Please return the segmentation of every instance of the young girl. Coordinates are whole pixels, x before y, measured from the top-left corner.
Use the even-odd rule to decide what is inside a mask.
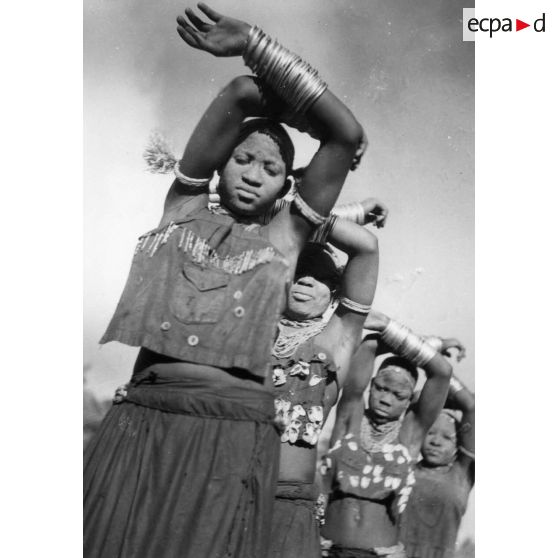
[[[404,510],[415,480],[412,467],[418,456],[427,432],[438,415],[445,401],[452,370],[448,361],[432,347],[405,327],[377,312],[372,312],[365,326],[377,332],[386,346],[398,356],[388,358],[383,362],[371,383],[368,409],[363,417],[362,394],[370,382],[373,369],[374,348],[372,343],[362,344],[352,363],[348,381],[339,408],[332,440],[336,442],[323,460],[324,487],[331,489],[322,535],[332,543],[329,556],[348,558],[383,557],[404,558],[405,554],[397,533],[397,518]],[[418,401],[412,411],[407,412],[411,403],[418,376],[417,367],[421,367],[426,375],[426,381]]]
[[[400,539],[404,544],[409,558],[453,558],[458,531],[467,506],[468,497],[474,484],[474,424],[475,406],[474,395],[456,378],[452,378],[450,385],[450,392],[446,406],[428,432],[421,451],[422,458],[415,470],[416,483],[410,496],[407,507],[399,521]],[[457,417],[454,410],[462,412],[461,418]]]

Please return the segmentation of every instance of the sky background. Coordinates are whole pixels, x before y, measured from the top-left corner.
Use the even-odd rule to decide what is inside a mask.
[[[450,0],[284,0],[280,1],[216,0],[209,4],[222,13],[256,24],[316,67],[333,92],[349,106],[367,132],[370,144],[359,169],[349,176],[339,202],[374,196],[386,203],[391,211],[386,227],[376,233],[380,242],[380,270],[375,307],[421,333],[457,337],[467,346],[467,358],[453,369],[474,391],[474,42],[462,42],[461,9],[474,3]],[[99,397],[107,397],[130,376],[137,349],[114,343],[101,347],[97,344],[113,312],[126,279],[137,237],[157,224],[171,177],[147,174],[141,154],[151,131],[157,128],[169,138],[179,156],[199,117],[222,86],[236,75],[248,73],[240,58],[217,59],[188,47],[176,33],[175,19],[187,4],[174,0],[86,0],[84,7],[84,268],[84,363],[88,370],[87,384]],[[314,141],[293,132],[297,152],[296,165],[306,164],[317,146]],[[461,538],[474,532],[474,496],[463,523]]]

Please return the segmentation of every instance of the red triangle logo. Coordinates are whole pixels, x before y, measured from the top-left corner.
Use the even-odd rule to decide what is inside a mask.
[[[516,31],[519,31],[526,28],[530,26],[531,25],[522,21],[523,20],[516,19]]]

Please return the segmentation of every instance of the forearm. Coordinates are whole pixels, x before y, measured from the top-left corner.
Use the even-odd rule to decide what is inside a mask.
[[[439,353],[426,343],[424,339],[416,335],[409,329],[388,318],[382,334],[382,340],[393,352],[407,359],[418,367],[422,368],[426,376],[426,381],[423,387],[418,401],[416,405],[416,415],[423,434],[428,430],[442,409],[447,397],[449,384],[452,373],[452,368],[449,362]]]
[[[196,178],[206,178],[211,176],[215,170],[220,169],[229,157],[237,140],[240,126],[244,119],[251,116],[261,116],[263,112],[261,95],[253,77],[247,76],[239,76],[231,81],[219,94],[210,105],[197,125],[185,149],[179,168],[182,173],[189,177]]]
[[[363,135],[363,130],[347,107],[328,89],[326,84],[312,67],[255,27],[251,31],[243,56],[246,63],[287,106],[289,115],[295,122],[301,119],[307,121],[321,143],[320,147],[307,168],[299,188],[300,199],[311,207],[311,211],[307,212],[300,208],[300,201],[297,206],[304,217],[311,220],[315,224],[320,224],[320,216],[328,215],[336,200],[348,172]],[[319,215],[312,217],[312,210]]]
[[[354,223],[338,219],[335,223],[329,235],[329,240],[334,246],[347,254],[348,258],[343,274],[340,292],[341,296],[364,305],[371,305],[373,300],[377,281],[379,262],[379,251],[377,237],[364,228]]]
[[[474,412],[475,402],[474,394],[462,383],[460,379],[455,376],[453,376],[450,381],[449,386],[448,397],[445,405],[449,408],[461,411],[465,413],[470,411]]]

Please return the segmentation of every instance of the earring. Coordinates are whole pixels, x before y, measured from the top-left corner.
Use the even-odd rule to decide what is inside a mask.
[[[208,209],[210,212],[214,212],[218,211],[221,207],[220,202],[220,196],[217,190],[218,184],[219,186],[220,177],[218,173],[214,172],[213,176],[209,184],[209,192]]]

